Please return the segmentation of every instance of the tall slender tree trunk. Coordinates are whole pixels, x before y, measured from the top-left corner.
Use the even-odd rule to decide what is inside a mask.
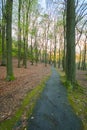
[[[7,52],[7,75],[6,79],[9,81],[14,79],[13,72],[12,59],[12,10],[13,0],[7,0],[6,3],[6,38]]]
[[[2,66],[6,66],[6,43],[5,45],[6,37],[5,38],[6,31],[6,25],[5,14],[6,16],[5,11],[5,1],[2,0],[2,59],[1,64]]]
[[[52,60],[51,58],[52,56],[51,52],[52,54],[52,49],[51,51],[52,47],[51,49],[52,44],[50,42],[50,53],[49,60],[49,64],[51,64]],[[51,40],[51,42],[52,42],[52,41]]]
[[[82,70],[86,70],[86,39],[85,42],[83,53],[82,66]]]
[[[24,65],[26,69],[27,67],[27,60],[28,46],[28,31],[29,21],[29,17],[28,19],[30,5],[30,0],[29,0],[27,1],[26,2],[26,12],[25,17],[26,15],[25,22],[25,36],[24,49]]]
[[[25,55],[26,52],[25,51],[26,44],[25,46],[26,43],[24,42],[26,42],[25,37],[25,33],[26,29],[25,31],[26,18],[25,15],[26,17],[26,12],[24,10],[24,6],[23,6],[22,11],[23,15],[23,65],[25,68],[26,64],[25,66],[26,62]],[[25,4],[26,1],[23,1],[23,5]]]
[[[47,34],[47,30],[45,28],[45,68],[47,65],[47,41],[48,43]]]
[[[5,31],[6,33],[5,29],[6,29],[5,25],[6,24],[2,25],[2,59],[1,64],[2,66],[6,66],[6,51],[5,38],[6,38],[5,35],[6,34]]]
[[[67,46],[66,61],[66,72],[67,80],[70,81],[71,84],[73,85],[75,83],[76,79],[76,73],[75,68],[76,70],[75,59],[75,0],[67,0],[67,12],[66,25],[67,23],[66,30],[67,42]]]
[[[26,14],[26,19],[25,32],[25,36],[24,49],[24,65],[26,69],[27,67],[27,55],[28,43],[28,8]]]
[[[54,67],[56,67],[56,32],[54,37],[55,37],[54,49]]]
[[[45,45],[45,66],[47,66],[47,40],[46,38]]]
[[[60,47],[59,49],[59,53],[58,64],[58,68],[60,68],[60,63],[61,65],[60,61],[61,63],[60,58]]]
[[[38,53],[37,40],[37,33],[36,31],[35,38],[35,61],[37,66],[38,60],[38,55],[39,57]]]
[[[31,62],[32,66],[34,62],[33,50],[33,46],[32,43],[33,45],[32,41],[33,43],[32,39],[33,40],[31,35]]]
[[[40,47],[39,54],[39,61],[42,62],[42,51]]]
[[[20,68],[21,55],[21,21],[20,17],[21,13],[20,15],[21,11],[21,0],[19,0],[18,15],[18,68]]]
[[[62,67],[61,66],[61,51],[62,39],[62,34],[60,35],[59,44],[59,55],[58,64],[58,68]]]
[[[63,23],[64,35],[64,46],[63,59],[63,71],[66,71],[66,21],[65,23],[66,15],[66,6],[64,11],[63,18]]]
[[[81,54],[82,56],[81,52],[81,48],[79,44],[78,44],[80,52],[79,57],[78,69],[78,71],[81,67]]]

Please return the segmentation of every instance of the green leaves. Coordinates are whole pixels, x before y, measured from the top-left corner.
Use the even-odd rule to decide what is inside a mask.
[[[52,39],[53,38],[53,34],[51,33],[48,34],[49,39]]]
[[[33,36],[35,36],[37,31],[36,27],[34,28],[30,31],[30,34]]]

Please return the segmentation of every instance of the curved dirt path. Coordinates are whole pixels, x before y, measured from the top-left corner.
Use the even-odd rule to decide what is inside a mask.
[[[80,120],[75,114],[72,109],[67,99],[67,93],[65,87],[61,84],[58,73],[56,71],[53,67],[52,69],[52,75],[49,80],[48,80],[46,84],[46,88],[45,88],[43,93],[42,93],[41,97],[38,101],[35,108],[34,112],[31,118],[31,119],[28,120],[28,130],[83,130],[82,126],[82,122]]]

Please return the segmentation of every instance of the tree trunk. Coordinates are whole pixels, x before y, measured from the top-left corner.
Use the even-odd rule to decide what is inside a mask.
[[[54,49],[54,67],[56,67],[56,32],[54,37],[55,37]]]
[[[6,38],[5,35],[5,29],[6,29],[5,25],[6,24],[2,25],[2,59],[1,64],[2,66],[6,66],[6,51],[5,38]]]
[[[6,38],[7,52],[7,78],[6,76],[7,81],[13,80],[14,79],[13,72],[12,59],[12,10],[13,0],[7,0],[6,3]]]
[[[67,27],[66,25],[66,30],[67,44],[66,60],[66,72],[67,80],[70,81],[71,84],[73,85],[76,81],[76,73],[75,68],[76,70],[75,61],[75,0],[67,0],[67,14],[66,23]]]
[[[86,39],[85,41],[84,50],[83,51],[83,55],[82,66],[82,70],[86,70]]]
[[[41,64],[42,61],[42,51],[40,47],[39,54],[39,60]]]
[[[48,42],[46,30],[45,28],[45,68],[47,65],[47,42]]]
[[[6,37],[5,38],[6,30],[6,25],[5,21],[6,23],[5,17],[6,13],[5,15],[5,1],[2,0],[2,59],[1,64],[2,66],[6,66],[6,50],[5,39]]]
[[[49,60],[49,64],[51,64],[52,60],[51,58],[52,56],[51,52],[52,54],[51,50],[52,52],[51,48],[52,44],[50,42],[50,53]],[[51,42],[52,42],[52,41],[51,40]]]
[[[63,23],[64,35],[64,46],[63,59],[63,71],[66,71],[66,24],[65,20],[66,16],[66,6],[65,8],[63,18]]]
[[[20,21],[21,23],[20,19],[21,21],[20,17],[21,7],[21,0],[19,0],[18,15],[18,68],[20,68],[21,55],[21,24]]]
[[[47,66],[47,41],[45,41],[45,66]]]
[[[38,60],[38,55],[39,57],[38,53],[37,40],[37,32],[35,35],[35,61],[37,66]]]
[[[33,50],[32,39],[32,35],[31,38],[31,62],[32,66],[34,62]]]
[[[29,13],[30,1],[31,0],[27,0],[29,1],[26,1],[26,8],[25,21],[25,32],[24,36],[25,34],[24,38],[25,36],[24,49],[24,65],[26,69],[27,67],[27,60],[28,46],[28,31],[29,21],[28,17]]]
[[[79,44],[78,43],[79,47],[80,53],[78,66],[78,71],[81,67],[81,48]]]
[[[60,61],[61,63],[60,58],[60,47],[59,49],[59,53],[58,64],[58,68],[60,68],[60,63],[61,65]]]

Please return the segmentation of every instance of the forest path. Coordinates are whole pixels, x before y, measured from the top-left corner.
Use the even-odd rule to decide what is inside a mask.
[[[52,74],[49,80],[47,81],[45,89],[37,103],[32,116],[31,119],[28,120],[28,130],[83,130],[82,126],[82,122],[80,120],[75,114],[72,109],[68,101],[67,96],[66,88],[61,84],[60,79],[58,74],[54,68],[52,68]]]

